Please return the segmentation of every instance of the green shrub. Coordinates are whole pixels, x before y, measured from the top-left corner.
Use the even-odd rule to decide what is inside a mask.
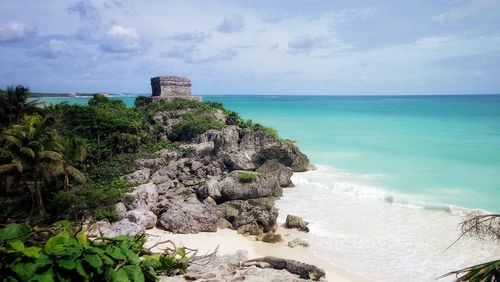
[[[20,224],[10,224],[0,230],[0,271],[3,281],[158,281],[156,274],[171,275],[177,273],[185,273],[189,260],[185,248],[180,248],[173,252],[158,254],[154,254],[144,248],[145,238],[141,237],[120,236],[113,239],[98,238],[89,241],[84,230],[73,231],[68,221],[63,221],[57,223],[49,229],[39,229],[33,230],[28,225]]]
[[[242,183],[249,183],[253,182],[257,180],[257,175],[255,173],[249,172],[243,172],[245,173],[240,173],[238,176],[239,181]]]
[[[147,142],[149,143],[143,145],[140,150],[141,153],[145,153],[152,154],[165,149],[170,149],[174,147],[173,143],[167,140],[163,140]]]
[[[110,222],[114,222],[118,220],[118,215],[114,207],[112,205],[111,207],[103,208],[98,209],[94,211],[92,217],[94,221],[97,221],[106,220]]]
[[[223,125],[220,121],[214,120],[201,114],[192,112],[188,112],[183,115],[180,121],[173,126],[173,131],[175,134],[175,139],[184,140],[189,140],[210,129],[222,129]]]

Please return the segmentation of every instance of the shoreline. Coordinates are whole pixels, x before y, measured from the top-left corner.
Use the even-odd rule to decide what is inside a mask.
[[[146,246],[150,246],[159,241],[168,240],[173,241],[178,246],[184,246],[198,250],[200,254],[207,254],[214,251],[218,246],[218,255],[233,254],[241,250],[247,251],[248,259],[252,259],[267,256],[273,256],[282,258],[295,260],[314,265],[323,269],[326,273],[326,280],[340,282],[366,282],[373,281],[350,272],[348,270],[332,264],[314,254],[310,248],[299,247],[293,248],[288,247],[287,242],[296,238],[304,238],[305,233],[291,229],[278,228],[277,233],[283,235],[283,242],[275,243],[267,243],[255,240],[255,236],[247,236],[238,234],[236,230],[226,229],[218,229],[217,232],[202,232],[194,234],[175,234],[155,227],[146,231],[148,238]],[[152,250],[162,250],[157,247]]]

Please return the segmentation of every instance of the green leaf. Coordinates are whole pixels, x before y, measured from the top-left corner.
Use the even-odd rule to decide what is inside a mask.
[[[116,247],[111,247],[111,248],[108,252],[109,255],[113,258],[120,260],[122,260],[126,258],[126,256],[122,251],[120,248]]]
[[[54,277],[53,272],[51,267],[49,270],[44,273],[40,274],[35,274],[31,280],[31,281],[48,282],[54,282]]]
[[[144,276],[141,269],[138,265],[127,265],[120,268],[122,269],[126,272],[128,277],[131,281],[138,282],[144,282]]]
[[[98,255],[86,255],[84,258],[84,260],[88,262],[91,266],[97,269],[99,269],[101,266],[102,268],[103,263],[101,259]]]
[[[61,267],[66,269],[71,270],[76,268],[76,262],[73,260],[69,260],[59,259],[58,261],[57,259],[57,264]]]
[[[23,252],[25,248],[24,243],[19,240],[17,240],[9,242],[9,245],[15,250],[19,252]]]
[[[130,279],[129,279],[126,271],[124,271],[121,267],[118,271],[114,271],[114,269],[110,268],[106,273],[106,279],[107,281],[118,282],[123,282],[130,281]]]
[[[85,281],[89,281],[89,277],[87,273],[83,267],[83,266],[80,260],[76,261],[76,264],[75,268],[77,272],[84,280]]]
[[[13,271],[18,275],[21,280],[25,281],[30,279],[35,273],[37,268],[36,264],[32,263],[16,263],[12,268]]]
[[[40,251],[42,250],[38,247],[32,246],[34,247],[30,247],[24,248],[23,253],[25,255],[28,257],[34,258],[38,258],[40,255]]]
[[[121,249],[122,251],[127,257],[130,262],[134,264],[139,264],[140,262],[139,257],[136,253],[129,249],[125,249],[122,247]]]
[[[75,236],[79,244],[86,247],[88,246],[88,242],[85,230],[82,230],[75,235],[77,236]]]
[[[68,232],[64,231],[59,233],[53,237],[49,239],[45,245],[44,249],[47,254],[59,255],[64,253],[66,250],[66,245],[70,239],[70,235]]]
[[[31,232],[31,228],[28,225],[24,224],[8,224],[8,225],[1,229],[0,230],[0,242],[8,241],[12,240],[17,239],[24,241],[28,238]]]

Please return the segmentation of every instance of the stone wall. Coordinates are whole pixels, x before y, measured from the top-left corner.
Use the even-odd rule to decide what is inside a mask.
[[[152,78],[151,77],[152,96],[169,97],[182,97],[191,96],[191,81],[186,78],[174,76],[161,76]]]

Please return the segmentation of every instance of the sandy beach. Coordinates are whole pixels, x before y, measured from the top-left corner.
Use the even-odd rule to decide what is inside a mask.
[[[304,237],[304,233],[294,230],[284,229],[280,227],[277,232],[283,236],[283,242],[277,243],[266,243],[255,240],[255,236],[246,236],[239,234],[234,230],[226,229],[220,229],[216,232],[203,232],[195,234],[173,234],[163,230],[156,228],[151,229],[147,231],[148,239],[146,246],[150,246],[160,241],[171,240],[178,246],[185,246],[191,248],[198,249],[200,254],[210,253],[219,247],[218,253],[222,255],[227,254],[232,254],[240,250],[247,250],[249,259],[267,256],[272,256],[296,260],[314,265],[323,269],[326,271],[326,279],[329,281],[344,282],[349,281],[360,282],[371,281],[367,279],[351,273],[344,269],[331,264],[315,255],[309,248],[300,247],[292,248],[288,247],[287,243],[291,240]]]

